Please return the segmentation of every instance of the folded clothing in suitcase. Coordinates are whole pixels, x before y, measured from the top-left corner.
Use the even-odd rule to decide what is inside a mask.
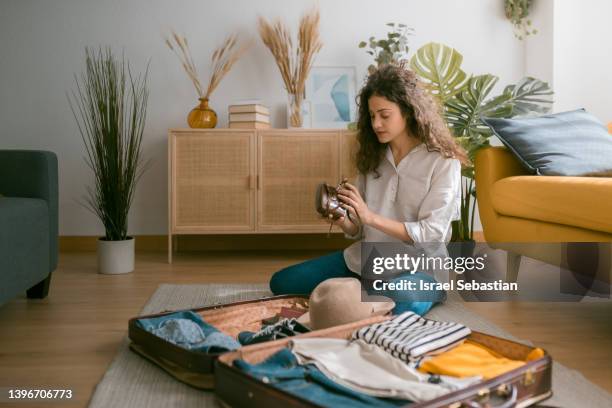
[[[195,387],[205,389],[214,389],[214,362],[218,356],[241,345],[235,340],[239,334],[246,332],[259,332],[266,322],[273,323],[278,316],[294,318],[308,311],[308,297],[301,295],[283,295],[253,300],[179,311],[173,311],[131,318],[128,324],[128,334],[131,341],[129,348],[158,365],[179,380]],[[177,325],[183,325],[182,337],[186,337],[184,333],[198,335],[192,332],[196,324],[206,335],[206,340],[196,344],[188,344],[185,338],[175,338],[171,341],[163,337],[163,331],[169,327],[161,324],[170,316],[181,318],[170,322]],[[255,343],[258,339],[247,339]],[[185,325],[193,322],[193,326]]]
[[[478,332],[470,332],[465,342],[459,342],[455,348],[435,351],[424,359],[410,359],[408,354],[387,355],[393,362],[387,373],[393,372],[395,376],[384,380],[385,371],[375,366],[366,367],[368,363],[381,364],[380,356],[374,356],[373,350],[380,354],[398,347],[388,341],[398,327],[386,323],[398,319],[385,317],[379,322],[363,321],[318,331],[293,338],[245,347],[221,356],[217,362],[216,375],[216,393],[221,401],[234,407],[271,406],[378,406],[443,407],[528,406],[551,396],[551,358],[543,350]],[[350,370],[358,367],[349,354],[343,357],[342,342],[354,346],[356,342],[363,342],[361,353],[367,357],[357,376]],[[482,368],[473,369],[470,365],[473,348],[479,353],[496,359],[497,364],[505,365],[503,371],[486,360]],[[375,342],[366,343],[369,328],[374,331],[381,329]],[[380,388],[369,387],[378,384],[394,392],[380,393]],[[463,378],[445,377],[444,369],[449,369],[448,373]],[[430,327],[438,322],[428,321],[424,326]],[[473,377],[479,370],[486,371],[479,377]],[[413,370],[421,364],[428,369]],[[460,333],[461,327],[447,331]],[[440,375],[432,375],[429,370],[437,371]],[[323,356],[323,361],[317,361],[317,356]],[[341,363],[352,367],[337,367]],[[461,369],[472,376],[462,375]],[[360,382],[357,387],[354,381],[356,377]],[[453,367],[446,367],[450,361]]]

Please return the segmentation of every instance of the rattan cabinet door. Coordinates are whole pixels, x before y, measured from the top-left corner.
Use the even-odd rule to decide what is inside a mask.
[[[258,231],[294,232],[327,232],[329,224],[319,218],[315,208],[316,186],[320,183],[336,184],[338,180],[339,162],[338,131],[300,131],[293,130],[289,131],[260,131],[258,138],[259,187],[258,192]]]
[[[350,131],[342,131],[339,136],[340,140],[339,144],[340,146],[340,177],[344,177],[348,178],[350,182],[354,182],[355,179],[358,173],[355,163],[355,156],[358,148],[358,144],[356,136],[356,132]]]
[[[196,233],[244,231],[255,231],[255,182],[256,138],[254,132],[213,130],[215,131],[188,131],[171,133],[171,195],[172,233]]]

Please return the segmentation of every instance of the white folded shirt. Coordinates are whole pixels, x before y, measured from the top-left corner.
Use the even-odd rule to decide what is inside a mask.
[[[300,365],[313,364],[324,374],[333,381],[358,392],[377,397],[406,399],[416,402],[427,401],[468,386],[480,381],[482,377],[478,376],[458,379],[454,377],[440,376],[440,382],[436,384],[428,382],[430,376],[419,372],[377,346],[366,343],[360,340],[352,341],[342,339],[324,338],[295,338],[289,344]]]

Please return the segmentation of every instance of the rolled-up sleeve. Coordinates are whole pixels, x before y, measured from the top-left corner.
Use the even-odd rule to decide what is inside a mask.
[[[354,185],[358,190],[362,198],[365,200],[365,178],[360,172],[354,181]],[[363,227],[361,223],[358,224],[358,231],[354,235],[350,235],[346,233],[344,234],[346,238],[355,240],[359,240],[363,238]]]
[[[434,168],[429,191],[423,200],[418,211],[418,220],[413,222],[404,222],[406,230],[414,242],[443,242],[447,240],[450,229],[450,223],[460,217],[461,194],[461,165],[457,159],[441,159]]]

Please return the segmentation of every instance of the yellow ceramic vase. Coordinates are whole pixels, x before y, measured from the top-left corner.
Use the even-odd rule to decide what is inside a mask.
[[[188,121],[188,125],[192,128],[214,128],[217,123],[217,116],[214,110],[210,109],[208,103],[208,99],[204,98],[199,98],[200,104],[197,106],[189,113],[187,121]]]

